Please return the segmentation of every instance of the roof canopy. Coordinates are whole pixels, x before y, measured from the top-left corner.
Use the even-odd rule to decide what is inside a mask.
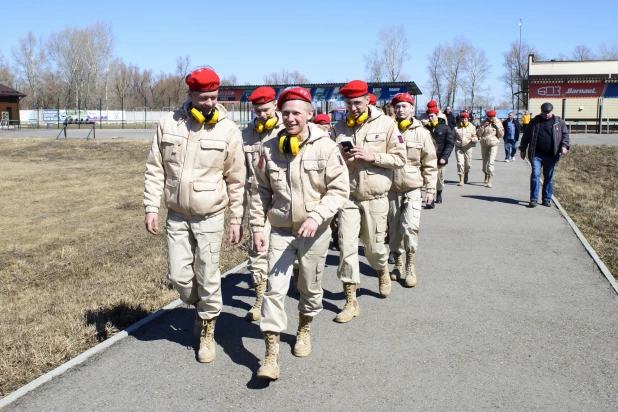
[[[0,84],[0,96],[19,97],[25,97],[26,95],[9,87],[2,84]]]
[[[218,100],[221,102],[247,102],[250,94],[257,88],[263,86],[267,86],[275,89],[277,98],[282,91],[289,87],[303,87],[309,89],[313,98],[313,102],[318,102],[325,101],[329,102],[344,101],[343,96],[339,94],[339,89],[347,83],[322,83],[320,84],[296,84],[274,85],[255,85],[233,86],[220,86]],[[412,95],[421,95],[422,93],[415,82],[368,82],[369,92],[377,96],[378,100],[389,101],[398,93],[406,92]]]

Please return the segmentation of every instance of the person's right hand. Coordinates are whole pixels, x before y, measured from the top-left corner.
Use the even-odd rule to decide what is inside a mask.
[[[526,156],[524,151],[520,151],[520,155],[521,159],[525,160],[525,158]]]
[[[259,252],[264,252],[265,241],[265,237],[263,232],[254,232],[253,235],[253,245],[254,251]]]
[[[148,212],[150,213],[146,213],[144,222],[145,224],[146,229],[149,233],[153,235],[157,235],[158,233],[158,213],[154,212]]]

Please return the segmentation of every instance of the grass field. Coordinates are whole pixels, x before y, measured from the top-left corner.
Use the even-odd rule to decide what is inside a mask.
[[[618,277],[618,146],[599,146],[573,145],[568,155],[563,158],[558,165],[555,174],[554,194],[615,277]]]
[[[164,230],[156,237],[147,234],[144,228],[142,198],[145,163],[150,143],[143,141],[102,141],[35,139],[0,139],[0,209],[3,213],[0,217],[0,397],[5,395],[80,353],[177,298],[166,277],[166,254]],[[232,247],[225,241],[221,255],[222,272],[246,259],[246,251],[241,247]],[[164,228],[166,209],[161,209],[160,228]]]

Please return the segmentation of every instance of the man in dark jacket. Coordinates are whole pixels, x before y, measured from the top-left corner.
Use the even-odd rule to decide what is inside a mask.
[[[514,118],[514,113],[510,112],[507,119],[503,121],[504,134],[505,154],[505,162],[514,161],[516,153],[517,147],[517,143],[519,140],[521,128],[519,121]]]
[[[542,205],[550,208],[553,188],[553,175],[555,167],[561,156],[566,155],[570,146],[568,129],[563,119],[553,114],[553,105],[545,102],[541,107],[541,114],[532,119],[525,131],[520,146],[521,159],[525,159],[527,150],[528,158],[532,165],[532,169],[530,181],[530,200],[529,207],[536,207],[538,203],[538,196],[541,168],[543,172],[544,181],[542,187]]]
[[[429,117],[429,120],[426,126],[432,136],[434,144],[436,148],[436,153],[438,161],[438,179],[436,187],[437,194],[435,203],[442,203],[442,196],[441,196],[444,186],[444,177],[448,160],[454,147],[454,140],[451,129],[442,118],[438,117],[439,110],[436,108],[429,108],[426,113]],[[432,208],[433,204],[431,205],[426,205],[427,208]]]
[[[451,106],[447,106],[445,110],[444,109],[444,114],[446,117],[448,126],[451,130],[452,131],[455,127],[457,123],[456,118],[452,112]]]

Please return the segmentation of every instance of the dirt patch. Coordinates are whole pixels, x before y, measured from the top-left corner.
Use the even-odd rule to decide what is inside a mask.
[[[160,212],[160,236],[147,235],[143,223],[142,193],[145,164],[150,144],[144,141],[102,141],[35,139],[0,139],[0,211],[0,361],[0,393],[7,394],[160,308],[179,297],[165,277],[167,271],[164,221],[167,211],[163,208]],[[222,272],[246,259],[246,248],[231,247],[225,235],[220,259]]]
[[[600,145],[596,146],[580,145],[573,145],[568,155],[561,160],[555,172],[555,180],[554,193],[562,205],[582,232],[590,244],[597,252],[616,279],[618,274],[618,146]]]

